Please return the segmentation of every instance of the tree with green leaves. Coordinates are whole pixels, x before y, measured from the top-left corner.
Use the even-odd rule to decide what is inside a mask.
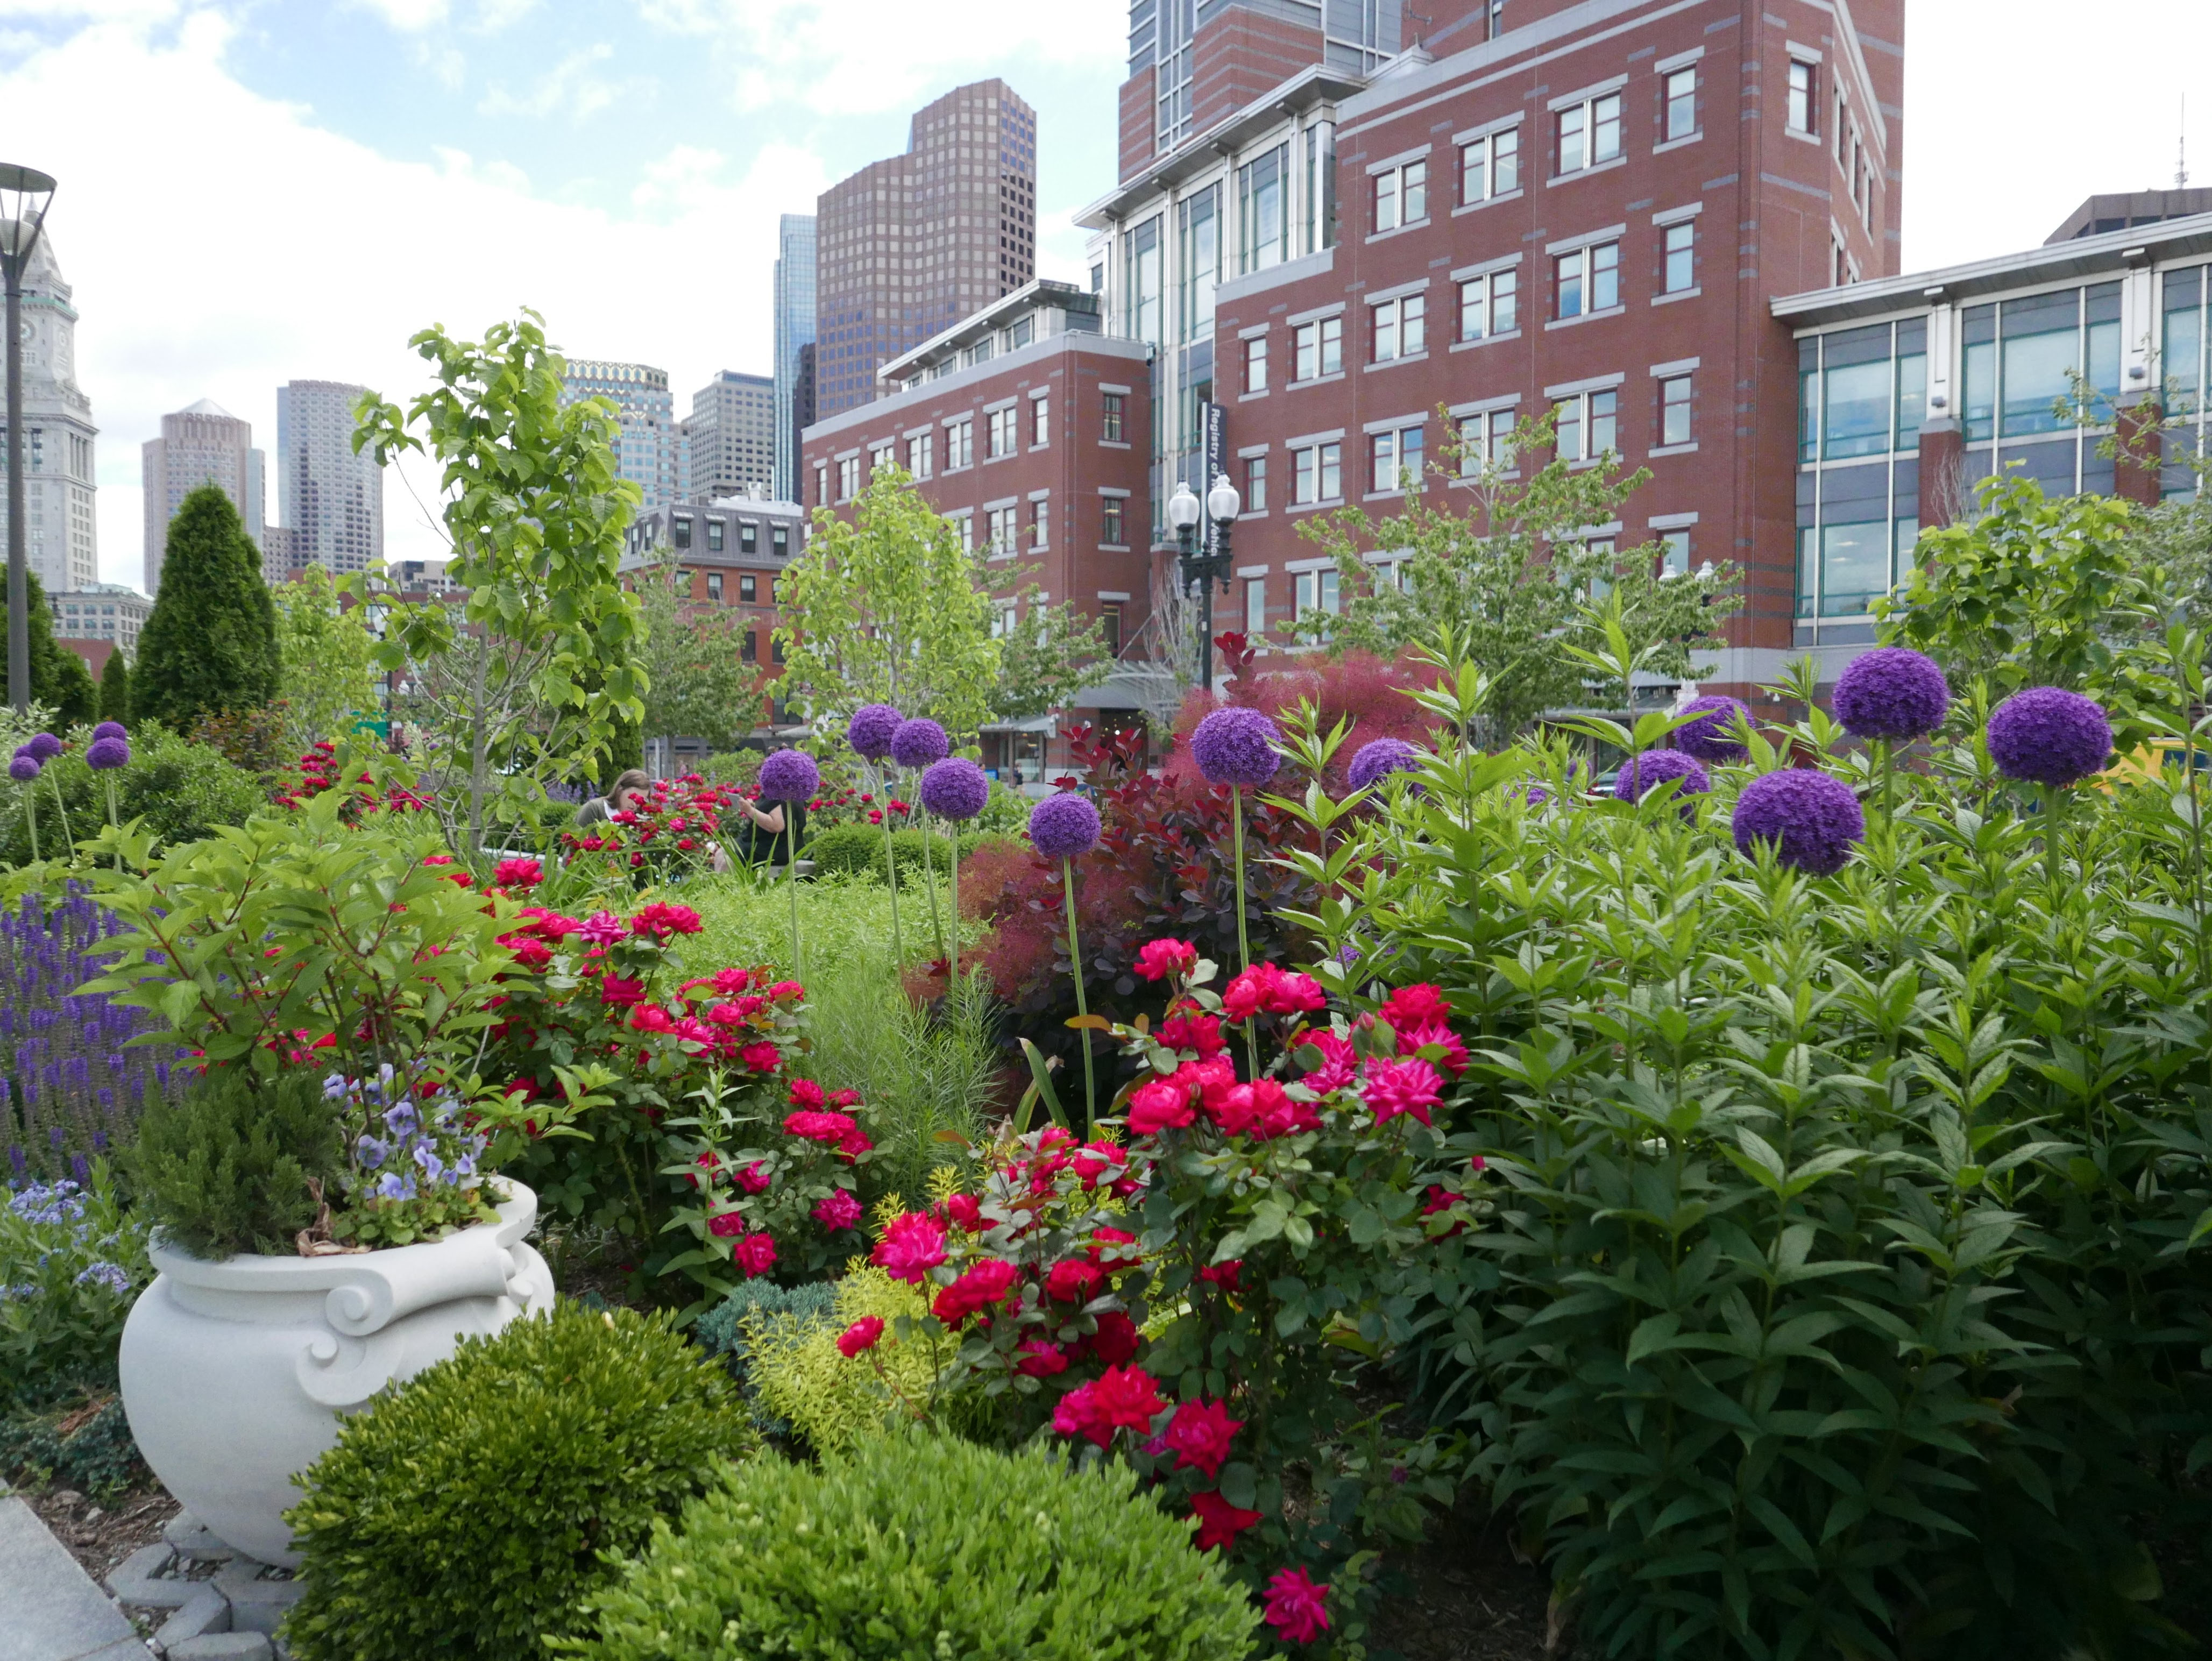
[[[992,699],[992,718],[1001,722],[1022,721],[1066,708],[1081,692],[1103,682],[1116,667],[1107,653],[1103,620],[1078,611],[1070,603],[1047,603],[1041,585],[1030,582],[1017,591],[1000,635],[1000,672]]]
[[[642,736],[663,740],[690,736],[706,740],[711,752],[732,749],[738,736],[753,727],[761,709],[757,667],[743,662],[737,616],[716,605],[695,605],[688,597],[690,576],[678,562],[675,550],[663,544],[637,576],[644,664],[650,683],[641,730]]]
[[[100,719],[128,724],[131,718],[129,665],[121,651],[118,649],[110,654],[100,681],[98,714]]]
[[[1603,615],[1623,633],[1641,672],[1694,679],[1706,671],[1695,655],[1720,644],[1719,625],[1741,605],[1733,566],[1708,564],[1695,573],[1664,573],[1657,543],[1621,550],[1589,529],[1620,520],[1624,502],[1650,477],[1648,469],[1626,473],[1612,456],[1587,469],[1555,458],[1522,479],[1515,460],[1556,452],[1555,418],[1549,413],[1516,423],[1509,451],[1501,456],[1455,439],[1426,480],[1410,478],[1402,511],[1382,519],[1356,506],[1304,524],[1300,531],[1334,556],[1340,587],[1340,613],[1309,612],[1291,632],[1336,652],[1362,649],[1383,658],[1448,638],[1488,678],[1491,692],[1480,718],[1491,743],[1506,743],[1550,710],[1585,706],[1613,690],[1573,649],[1597,650],[1602,627],[1589,602],[1604,598]]]
[[[447,573],[467,598],[409,603],[374,573],[355,588],[359,597],[390,608],[374,664],[410,676],[410,706],[433,801],[454,846],[480,853],[488,816],[509,823],[536,810],[535,775],[596,766],[615,743],[621,723],[641,718],[648,682],[640,658],[637,597],[623,588],[618,571],[624,533],[640,493],[617,474],[617,411],[604,398],[562,405],[564,361],[547,343],[537,313],[492,326],[480,343],[453,339],[440,326],[419,332],[410,343],[433,367],[437,383],[403,410],[371,392],[356,407],[356,450],[370,449],[380,465],[406,450],[433,456],[441,466],[441,523],[452,551]]]
[[[58,644],[55,633],[52,612],[36,572],[27,572],[28,610],[27,625],[31,702],[49,708],[56,730],[95,718],[97,695],[88,670],[74,652]],[[9,662],[8,631],[0,627],[0,685],[5,682]]]
[[[311,565],[275,591],[281,661],[280,694],[285,705],[285,741],[297,751],[321,739],[340,739],[359,718],[381,712],[380,680],[374,665],[377,640],[368,627],[369,608],[349,603],[343,585],[321,565]]]
[[[1883,643],[1917,649],[1939,663],[1956,691],[1980,688],[1986,706],[2027,687],[2052,686],[2087,694],[2105,706],[2124,751],[2150,736],[2147,713],[2171,710],[2176,699],[2160,630],[2170,603],[2162,571],[2143,557],[2141,512],[2124,500],[2093,494],[2051,499],[2033,479],[2012,471],[1979,482],[1972,518],[1920,533],[1911,576],[1903,590],[1875,602]]]
[[[207,483],[187,494],[168,524],[161,588],[140,638],[133,700],[140,719],[157,721],[179,734],[189,734],[200,717],[264,707],[277,694],[281,671],[275,607],[262,573],[259,550],[246,534],[235,507],[219,487]]]

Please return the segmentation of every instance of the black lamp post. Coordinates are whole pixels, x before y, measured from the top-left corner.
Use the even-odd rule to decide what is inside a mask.
[[[1201,608],[1195,684],[1210,691],[1212,683],[1212,584],[1218,580],[1224,596],[1229,595],[1231,568],[1231,530],[1241,510],[1241,496],[1225,475],[1218,475],[1202,506],[1186,482],[1180,482],[1165,511],[1181,544],[1180,574],[1186,587],[1196,584]],[[1201,513],[1211,519],[1216,533],[1212,554],[1200,550],[1197,532]]]
[[[24,491],[21,300],[22,280],[36,247],[57,182],[48,174],[13,164],[0,164],[0,278],[5,281],[5,403],[8,500],[7,591],[9,700],[18,714],[27,713],[30,692],[27,574]]]

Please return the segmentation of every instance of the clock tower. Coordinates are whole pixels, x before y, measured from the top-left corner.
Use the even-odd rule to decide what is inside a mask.
[[[90,587],[99,580],[95,508],[94,427],[88,398],[76,384],[73,331],[78,316],[70,303],[71,288],[61,276],[50,233],[41,237],[24,277],[21,310],[27,560],[49,595]],[[5,470],[0,470],[0,514],[6,510]]]

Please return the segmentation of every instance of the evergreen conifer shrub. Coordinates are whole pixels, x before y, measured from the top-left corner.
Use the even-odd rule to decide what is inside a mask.
[[[285,1637],[297,1661],[419,1661],[429,1656],[500,1661],[544,1654],[545,1639],[582,1630],[581,1599],[611,1577],[616,1561],[644,1547],[649,1532],[712,1485],[716,1463],[747,1457],[758,1445],[720,1362],[702,1356],[662,1317],[592,1309],[563,1300],[550,1318],[519,1319],[489,1339],[465,1338],[456,1353],[343,1423],[337,1444],[296,1480],[307,1495],[287,1516],[305,1559],[306,1594],[286,1621]]]
[[[98,712],[100,719],[128,724],[131,719],[130,677],[128,663],[118,649],[110,655],[100,678]]]
[[[263,577],[259,555],[228,498],[211,483],[190,492],[170,522],[159,594],[141,635],[134,697],[140,719],[157,721],[177,733],[188,733],[200,716],[264,706],[277,694],[280,666],[275,605]]]
[[[896,1661],[941,1655],[971,1661],[1235,1661],[1251,1653],[1258,1611],[1212,1555],[1192,1550],[1188,1520],[1173,1519],[1139,1493],[1127,1468],[1073,1469],[1041,1447],[1009,1454],[919,1432],[874,1440],[816,1468],[764,1458],[727,1473],[725,1484],[685,1506],[678,1525],[655,1524],[650,1549],[590,1603],[599,1622],[595,1638],[556,1647],[600,1661],[729,1661],[773,1655],[788,1661]]]
[[[38,574],[27,572],[28,600],[27,627],[31,701],[48,706],[55,711],[55,730],[91,720],[95,700],[88,670],[74,652],[60,646],[55,636],[52,613]],[[6,628],[0,628],[0,685],[4,685],[9,658]]]
[[[172,1104],[149,1087],[137,1143],[125,1162],[133,1186],[170,1243],[199,1258],[218,1259],[243,1253],[289,1255],[297,1232],[312,1225],[319,1208],[316,1183],[326,1191],[343,1164],[337,1118],[325,1100],[319,1074],[301,1070],[258,1079],[243,1066],[216,1070]]]

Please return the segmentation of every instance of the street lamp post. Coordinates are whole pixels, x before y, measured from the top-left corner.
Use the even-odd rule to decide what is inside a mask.
[[[27,712],[30,692],[28,598],[23,469],[21,305],[22,280],[36,247],[57,182],[49,175],[15,164],[0,164],[0,280],[5,280],[5,401],[8,502],[8,590],[9,699],[18,715]]]
[[[1231,530],[1241,510],[1241,497],[1225,475],[1218,475],[1202,505],[1186,482],[1180,482],[1165,511],[1180,542],[1180,574],[1184,585],[1196,585],[1200,603],[1200,623],[1196,665],[1196,685],[1212,690],[1212,585],[1218,580],[1224,596],[1229,595],[1231,565]],[[1211,555],[1200,551],[1197,531],[1201,514],[1211,519],[1216,530],[1215,549]]]

